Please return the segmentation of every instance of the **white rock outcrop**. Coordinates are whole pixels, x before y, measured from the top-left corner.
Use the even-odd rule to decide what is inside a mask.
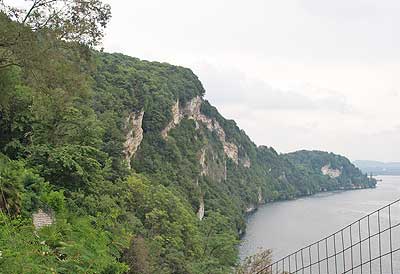
[[[243,166],[247,168],[250,168],[251,166],[251,162],[247,155],[245,156],[247,157],[245,157],[241,159],[240,159]]]
[[[206,147],[202,148],[199,161],[200,162],[201,170],[200,175],[206,176],[207,174],[208,176],[208,168],[206,162],[206,148],[204,148]]]
[[[218,122],[214,119],[212,119],[201,113],[201,105],[203,101],[201,97],[198,96],[190,100],[181,110],[179,100],[173,105],[171,110],[172,114],[172,119],[168,125],[163,129],[161,133],[165,140],[168,136],[168,132],[179,124],[183,118],[193,119],[196,123],[196,128],[198,128],[198,122],[202,123],[208,130],[216,132],[219,139],[223,145],[224,151],[227,157],[233,160],[237,165],[239,161],[238,156],[238,148],[236,144],[226,141],[226,135],[223,129]]]
[[[231,158],[237,165],[238,163],[238,148],[235,144],[224,141],[224,143],[221,139],[221,142],[223,142],[224,151],[228,158]]]
[[[249,205],[245,210],[246,213],[250,213],[254,212],[257,208],[253,205]]]
[[[130,162],[132,158],[135,154],[141,143],[143,139],[143,133],[142,124],[144,115],[144,111],[139,111],[141,112],[132,112],[128,117],[126,121],[126,128],[129,129],[127,134],[125,143],[124,144],[124,150],[125,158],[128,164],[129,169],[131,167]]]
[[[172,114],[172,119],[166,127],[162,130],[161,134],[164,139],[166,139],[168,136],[168,132],[172,129],[177,125],[179,124],[183,117],[180,112],[179,107],[179,100],[177,100],[177,102],[173,105],[171,110]]]
[[[205,205],[203,196],[201,196],[199,200],[199,208],[197,214],[197,218],[198,216],[199,220],[202,220],[204,217],[205,209]]]
[[[329,176],[331,178],[336,178],[340,176],[342,172],[341,171],[340,169],[332,169],[330,168],[330,164],[326,165],[322,167],[321,166],[321,170],[322,174]]]
[[[262,191],[261,187],[259,187],[258,192],[258,204],[263,204],[264,202],[264,200],[262,196]]]
[[[226,160],[224,163],[224,179],[226,182],[227,178],[227,169]]]

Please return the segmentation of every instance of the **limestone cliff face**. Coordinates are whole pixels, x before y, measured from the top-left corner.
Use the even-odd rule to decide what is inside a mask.
[[[200,176],[205,176],[209,177],[212,181],[219,182],[225,181],[227,176],[226,173],[226,161],[218,155],[212,146],[206,144],[201,150],[199,154],[200,172]]]
[[[237,165],[238,163],[238,149],[236,145],[232,143],[227,142],[221,138],[220,137],[221,142],[222,142],[224,147],[224,151],[228,158],[231,158]]]
[[[104,93],[107,97],[112,95],[116,102],[115,113],[127,113],[125,125],[119,128],[127,139],[123,141],[124,161],[134,163],[136,171],[152,178],[163,174],[163,180],[154,180],[154,183],[172,187],[180,198],[192,206],[193,211],[201,220],[205,207],[208,212],[216,211],[230,217],[240,231],[244,228],[241,220],[241,212],[254,210],[259,204],[280,199],[290,199],[300,195],[312,194],[317,188],[312,181],[315,175],[319,175],[322,187],[332,189],[348,188],[353,185],[373,185],[345,159],[329,153],[322,153],[315,151],[302,151],[290,154],[279,154],[271,147],[257,146],[235,122],[224,118],[212,104],[202,99],[205,91],[199,80],[190,70],[156,62],[145,62],[125,56],[99,53],[99,67],[94,76],[99,80],[96,90],[100,99]],[[101,113],[110,106],[99,100],[97,112]],[[125,96],[119,96],[122,88],[126,95],[133,96],[126,102]],[[342,174],[334,179],[321,175],[338,176],[340,170]],[[329,163],[331,165],[322,170],[322,166]],[[124,78],[129,81],[119,81]],[[137,112],[131,113],[134,108]],[[138,111],[143,109],[145,113]]]
[[[143,140],[143,132],[142,125],[144,113],[144,111],[139,111],[141,112],[132,112],[128,117],[126,121],[126,127],[128,130],[128,132],[126,136],[126,140],[124,144],[124,152],[125,158],[128,164],[129,169],[131,167],[130,162],[132,158],[135,154],[140,145],[142,140]]]
[[[250,160],[247,156],[241,159],[240,160],[241,163],[244,167],[249,168],[251,167],[251,162]]]
[[[201,196],[199,200],[199,208],[197,212],[197,218],[198,216],[199,220],[202,220],[204,217],[205,209],[205,205],[203,196]]]
[[[257,203],[251,204],[248,205],[245,209],[245,213],[251,213],[257,210],[260,205],[265,204],[265,200],[262,195],[262,192],[261,187],[259,187],[257,192],[258,196],[257,199]]]
[[[172,129],[177,125],[179,124],[183,117],[181,113],[180,112],[179,105],[179,101],[178,99],[174,105],[173,105],[171,110],[172,112],[172,119],[166,127],[162,130],[161,134],[164,139],[166,139],[168,136],[168,132]]]
[[[331,178],[336,178],[340,176],[342,172],[341,171],[340,169],[332,169],[330,168],[330,164],[323,166],[321,169],[322,174],[329,176]]]
[[[258,192],[258,204],[263,204],[265,202],[263,196],[262,197],[262,192],[261,187],[259,187]]]
[[[172,114],[172,118],[168,125],[162,130],[161,134],[165,140],[168,136],[168,132],[179,124],[183,118],[191,119],[196,122],[196,128],[199,128],[199,123],[203,124],[207,129],[216,133],[223,146],[225,155],[232,160],[237,164],[239,163],[238,148],[236,144],[227,141],[225,132],[221,125],[214,119],[210,118],[200,112],[201,106],[203,101],[201,97],[197,96],[188,102],[185,106],[181,107],[178,99],[171,109]],[[244,167],[250,167],[250,161],[248,158],[241,161]]]
[[[199,161],[201,168],[201,170],[200,175],[205,176],[209,175],[208,174],[208,167],[206,163],[206,149],[205,147],[201,150],[200,154],[200,158]]]

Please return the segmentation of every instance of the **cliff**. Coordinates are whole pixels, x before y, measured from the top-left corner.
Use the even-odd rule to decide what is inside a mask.
[[[129,101],[135,103],[126,107],[122,99],[116,98],[122,108],[117,110],[122,119],[133,125],[130,130],[122,129],[126,137],[125,153],[128,166],[133,168],[135,172],[145,174],[164,185],[179,192],[189,203],[201,219],[212,211],[219,211],[233,220],[238,231],[246,229],[243,214],[263,203],[281,199],[288,199],[321,191],[357,187],[369,187],[374,185],[342,156],[340,165],[335,154],[323,154],[324,158],[317,167],[308,163],[318,152],[302,152],[285,155],[278,155],[273,148],[256,146],[246,134],[234,121],[225,119],[209,102],[203,99],[204,90],[198,78],[188,69],[161,63],[143,61],[119,54],[110,54],[102,53],[97,55],[99,68],[95,77],[99,96],[118,96],[113,90],[122,90]],[[124,74],[124,80],[119,79]],[[107,90],[101,89],[107,85]]]
[[[0,261],[0,269],[10,269],[9,273],[25,273],[27,269],[37,272],[63,269],[69,273],[82,273],[89,269],[94,273],[165,273],[174,274],[231,273],[238,260],[237,247],[239,234],[245,230],[245,216],[262,204],[277,200],[289,199],[328,190],[361,188],[374,186],[374,181],[367,178],[344,157],[328,153],[303,151],[289,154],[278,154],[272,147],[258,146],[231,120],[226,119],[204,97],[205,90],[196,75],[189,69],[164,63],[144,61],[120,54],[91,52],[89,60],[81,58],[82,52],[62,48],[50,58],[41,58],[44,64],[34,71],[11,67],[1,70],[0,129],[0,170],[2,193],[0,199],[0,245],[4,252]],[[43,260],[43,249],[48,260]]]

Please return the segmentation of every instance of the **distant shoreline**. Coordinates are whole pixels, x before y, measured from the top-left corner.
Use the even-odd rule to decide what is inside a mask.
[[[277,203],[282,202],[288,202],[293,201],[304,198],[312,198],[318,195],[323,194],[339,194],[344,192],[355,191],[371,189],[375,189],[376,185],[373,187],[353,188],[339,189],[324,191],[320,191],[307,195],[302,195],[296,196],[292,198],[286,199],[281,199],[270,201],[260,204],[257,206],[252,210],[245,213],[246,221],[247,224],[249,218],[256,214],[259,209],[268,205]],[[242,231],[239,231],[239,238],[241,241],[246,234],[246,230]],[[380,176],[385,176],[400,177],[400,175],[397,176],[393,175],[377,175]],[[378,179],[377,177],[377,181],[379,182],[383,181]]]
[[[398,162],[384,162],[365,160],[357,160],[353,162],[363,173],[374,176],[384,175],[395,176],[400,176],[400,163]]]

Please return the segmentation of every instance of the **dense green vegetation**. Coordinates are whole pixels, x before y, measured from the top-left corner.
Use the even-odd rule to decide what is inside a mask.
[[[228,273],[237,263],[237,246],[239,233],[245,229],[246,208],[265,202],[311,194],[324,189],[337,189],[353,185],[368,187],[374,184],[344,158],[336,155],[316,152],[302,152],[280,156],[273,148],[257,147],[233,121],[224,119],[206,100],[201,104],[201,113],[222,127],[228,141],[238,147],[238,163],[227,157],[219,136],[202,122],[184,118],[163,139],[161,132],[173,119],[172,106],[178,101],[182,109],[192,98],[204,96],[204,90],[198,78],[188,69],[163,63],[149,62],[122,55],[94,51],[90,46],[95,45],[102,33],[91,24],[82,24],[90,29],[77,29],[67,25],[86,18],[68,14],[49,25],[38,28],[36,23],[47,13],[40,13],[25,22],[14,18],[1,5],[0,20],[0,267],[2,273]],[[126,121],[129,114],[144,111],[142,127],[144,137],[130,164],[125,161],[124,144],[129,126]],[[32,223],[32,214],[41,209],[54,213],[56,222],[52,225],[36,230]],[[321,173],[321,167],[328,164],[343,171],[339,178],[333,179]],[[103,7],[104,11],[91,19],[103,26],[109,18],[109,8]],[[199,158],[204,147],[208,171],[204,175]],[[101,3],[92,0],[93,6],[82,6],[78,11],[102,9]],[[205,215],[201,221],[196,215],[202,199],[205,205]]]
[[[372,179],[368,178],[367,174],[363,174],[360,170],[345,157],[331,153],[319,151],[306,151],[302,150],[284,155],[286,159],[294,163],[298,169],[306,169],[311,170],[315,173],[312,181],[317,189],[333,190],[340,189],[349,189],[371,187],[375,187],[376,181]],[[321,167],[325,166],[331,169],[340,171],[340,176],[333,178],[326,178],[327,176],[320,175]]]

